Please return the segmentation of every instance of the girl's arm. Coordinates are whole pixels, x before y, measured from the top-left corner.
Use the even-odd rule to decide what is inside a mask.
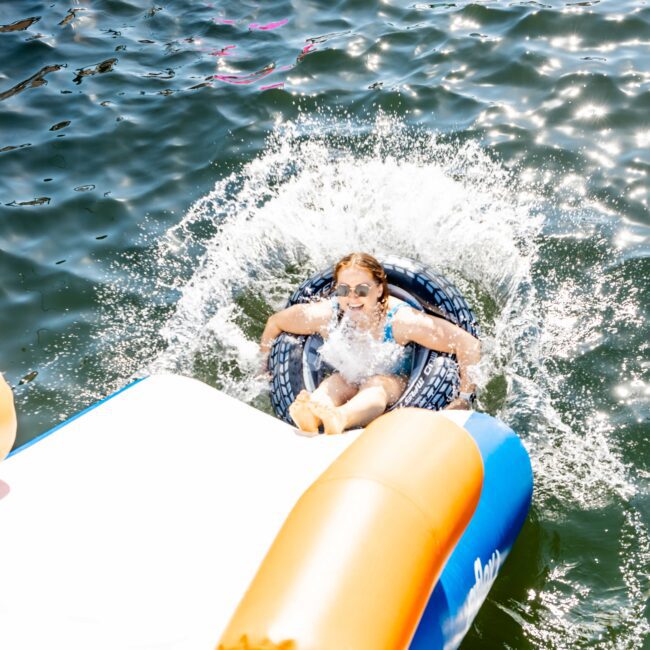
[[[442,352],[454,354],[458,362],[460,374],[460,392],[465,393],[474,392],[475,386],[468,376],[468,367],[478,363],[480,359],[480,341],[461,328],[441,318],[431,316],[412,308],[402,308],[395,315],[393,329],[396,342],[402,345],[412,341],[427,348]]]
[[[269,353],[274,339],[283,332],[301,335],[320,333],[325,330],[331,317],[332,305],[327,301],[294,305],[272,315],[267,321],[260,343],[260,350],[265,356]]]

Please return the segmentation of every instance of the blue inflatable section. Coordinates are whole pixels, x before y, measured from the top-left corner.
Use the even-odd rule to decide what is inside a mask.
[[[484,465],[484,483],[479,503],[472,519],[449,559],[431,596],[410,647],[413,650],[455,649],[463,639],[495,579],[513,544],[525,520],[532,499],[533,479],[529,456],[516,434],[502,422],[486,414],[474,412],[463,427],[470,433],[480,449]]]

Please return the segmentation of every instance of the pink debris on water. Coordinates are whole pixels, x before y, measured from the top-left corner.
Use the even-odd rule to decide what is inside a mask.
[[[221,74],[217,75],[213,75],[210,79],[215,79],[229,84],[240,85],[245,85],[253,83],[265,77],[274,72],[275,68],[274,66],[269,66],[261,70],[245,75],[225,75]]]
[[[216,50],[209,52],[210,57],[211,56],[230,56],[231,52],[229,51],[236,48],[236,45],[228,45],[219,50]]]
[[[285,25],[288,23],[288,19],[283,19],[281,20],[261,25],[256,23],[252,23],[248,25],[248,29],[253,30],[258,30],[267,31],[271,30],[276,29]]]
[[[298,62],[302,61],[306,55],[310,52],[314,51],[316,49],[316,45],[314,43],[310,43],[304,47],[301,51],[297,58]]]
[[[263,91],[271,89],[280,88],[284,88],[284,82],[278,82],[273,84],[262,86],[260,87],[260,91]]]
[[[227,25],[235,25],[236,21],[231,19],[215,18],[214,17],[214,21],[217,22]]]

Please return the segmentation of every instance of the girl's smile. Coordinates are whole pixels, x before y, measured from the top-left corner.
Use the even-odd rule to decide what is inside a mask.
[[[344,288],[337,293],[337,298],[341,310],[356,322],[368,321],[377,317],[377,309],[381,288],[375,281],[371,274],[365,270],[352,266],[343,268],[337,277],[337,287]],[[348,295],[340,295],[343,293]]]

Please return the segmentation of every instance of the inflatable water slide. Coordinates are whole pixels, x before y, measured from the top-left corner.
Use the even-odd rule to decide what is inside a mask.
[[[501,569],[526,516],[533,491],[529,456],[514,432],[492,416],[472,411],[432,411],[408,407],[389,412],[364,429],[337,436],[304,436],[289,424],[242,403],[196,380],[177,376],[152,376],[134,383],[13,452],[0,466],[0,546],[3,564],[0,597],[0,649],[31,650],[36,648],[177,650],[222,649],[369,650],[457,648]]]

